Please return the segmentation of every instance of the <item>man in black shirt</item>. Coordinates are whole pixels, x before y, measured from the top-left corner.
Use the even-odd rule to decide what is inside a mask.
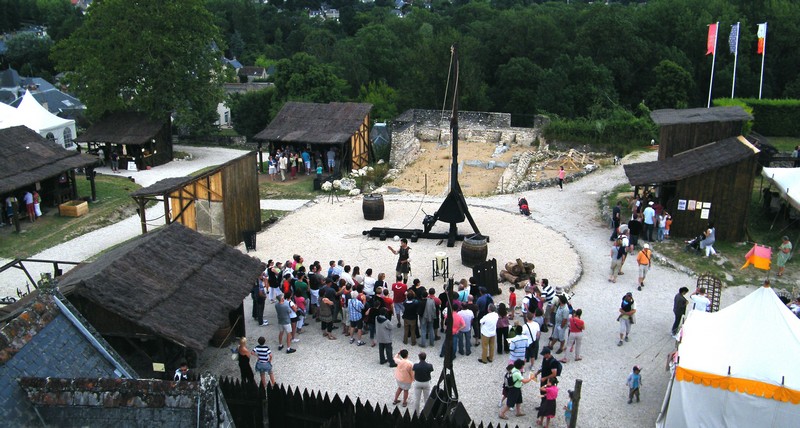
[[[675,318],[671,331],[673,335],[677,334],[679,325],[682,318],[686,311],[686,307],[688,302],[685,297],[686,293],[689,291],[687,287],[681,287],[677,293],[674,298],[673,310]]]
[[[415,399],[412,409],[412,413],[419,411],[421,412],[424,407],[424,403],[430,394],[431,390],[431,374],[434,370],[432,365],[426,362],[426,352],[420,352],[418,356],[419,358],[419,362],[413,365],[412,370],[414,374],[414,382],[412,386],[413,392]]]

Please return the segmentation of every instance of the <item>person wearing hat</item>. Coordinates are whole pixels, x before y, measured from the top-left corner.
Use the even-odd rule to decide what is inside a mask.
[[[638,269],[639,273],[638,282],[639,284],[637,288],[640,292],[644,285],[644,281],[650,268],[652,255],[649,244],[645,243],[642,250],[638,253],[637,258]]]
[[[634,315],[636,312],[635,303],[631,292],[627,292],[623,298],[619,312],[618,320],[620,325],[619,332],[620,339],[617,346],[623,346],[623,339],[625,342],[629,341],[629,335],[631,326],[634,322]]]
[[[654,207],[654,201],[649,201],[647,207],[643,210],[644,234],[644,238],[649,242],[653,242],[653,232],[655,223],[656,213]]]
[[[776,263],[779,269],[777,276],[782,276],[784,272],[786,262],[791,258],[792,245],[790,241],[788,236],[782,236],[782,244],[778,247],[779,251],[776,259]]]

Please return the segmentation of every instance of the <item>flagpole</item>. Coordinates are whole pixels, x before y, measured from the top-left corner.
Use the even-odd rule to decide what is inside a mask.
[[[763,98],[762,97],[763,81],[764,71],[764,67],[766,48],[766,38],[767,22],[763,23],[765,31],[764,32],[764,38],[762,50],[761,73],[760,77],[759,94],[759,99]]]
[[[714,47],[712,59],[712,65],[710,81],[708,97],[707,108],[710,108],[710,104],[711,100],[713,84],[714,70],[715,66],[716,50],[717,43],[719,30],[719,20],[716,24],[715,32]],[[763,65],[762,67],[762,74],[763,72]]]
[[[737,22],[736,27],[736,42],[734,48],[735,48],[734,53],[735,54],[734,63],[732,83],[732,87],[731,98],[735,98],[735,89],[736,75],[736,71],[738,56],[738,46],[740,30],[740,22]]]

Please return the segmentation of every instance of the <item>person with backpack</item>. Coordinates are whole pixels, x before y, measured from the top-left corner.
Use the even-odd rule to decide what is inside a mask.
[[[637,288],[638,291],[641,291],[644,285],[644,281],[651,265],[652,252],[650,249],[649,244],[644,244],[643,249],[638,253],[637,257],[637,261],[639,273],[639,279],[638,277],[639,284]]]
[[[623,244],[623,239],[619,237],[614,243],[611,248],[610,255],[611,258],[610,275],[608,279],[609,282],[616,283],[617,277],[621,270],[625,259],[626,253],[626,248]]]
[[[505,405],[501,408],[498,418],[505,420],[509,418],[505,415],[512,407],[515,408],[515,415],[519,417],[526,415],[521,410],[521,405],[523,401],[521,388],[523,384],[528,383],[535,379],[534,377],[523,377],[521,370],[526,363],[522,360],[516,360],[511,371],[507,373],[504,384],[506,391],[506,395],[507,399]]]

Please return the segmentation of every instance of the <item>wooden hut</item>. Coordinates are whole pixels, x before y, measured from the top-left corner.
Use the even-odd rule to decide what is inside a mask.
[[[66,150],[58,144],[41,136],[25,126],[16,126],[0,130],[0,195],[4,201],[6,195],[11,194],[16,196],[21,207],[24,207],[22,197],[25,191],[38,190],[42,206],[55,206],[78,197],[75,168],[90,168],[97,163],[97,158],[70,150]],[[94,180],[93,174],[88,174],[89,180]]]
[[[251,152],[197,176],[172,178],[161,180],[148,187],[137,190],[130,195],[138,202],[142,233],[147,233],[147,222],[145,208],[148,201],[157,201],[164,204],[164,209],[169,215],[164,216],[166,224],[178,222],[198,232],[215,237],[223,237],[227,244],[234,246],[242,242],[245,235],[255,233],[260,230],[260,206],[257,174],[256,169],[256,152]]]
[[[724,139],[741,135],[744,123],[754,118],[740,107],[736,106],[729,107],[698,108],[690,109],[664,109],[651,112],[651,118],[659,127],[659,160],[664,160],[684,151]]]
[[[173,158],[173,151],[170,118],[163,121],[154,120],[143,113],[133,112],[119,112],[110,114],[91,126],[88,130],[74,141],[78,143],[87,143],[91,151],[102,147],[107,162],[112,152],[116,151],[119,156],[119,169],[135,169],[140,170],[170,162]]]
[[[287,102],[278,114],[265,129],[255,135],[255,139],[267,141],[277,146],[294,145],[297,150],[310,146],[314,150],[320,152],[324,158],[326,152],[332,145],[338,149],[337,167],[347,172],[351,169],[358,169],[368,164],[372,156],[371,141],[369,137],[371,104],[357,103],[335,103],[324,104],[293,102]]]
[[[730,241],[743,239],[759,151],[744,137],[739,136],[715,142],[681,152],[664,160],[624,165],[625,172],[632,186],[656,186],[658,199],[673,218],[670,235],[680,237],[694,237],[706,228],[709,222],[714,222],[717,239]]]
[[[143,378],[160,378],[165,376],[154,363],[175,367],[180,359],[185,358],[192,364],[214,337],[222,344],[235,337],[245,336],[243,300],[250,292],[254,280],[260,272],[261,262],[248,256],[220,241],[206,237],[179,224],[173,224],[138,237],[101,255],[96,261],[78,266],[59,278],[59,287],[64,295]]]

